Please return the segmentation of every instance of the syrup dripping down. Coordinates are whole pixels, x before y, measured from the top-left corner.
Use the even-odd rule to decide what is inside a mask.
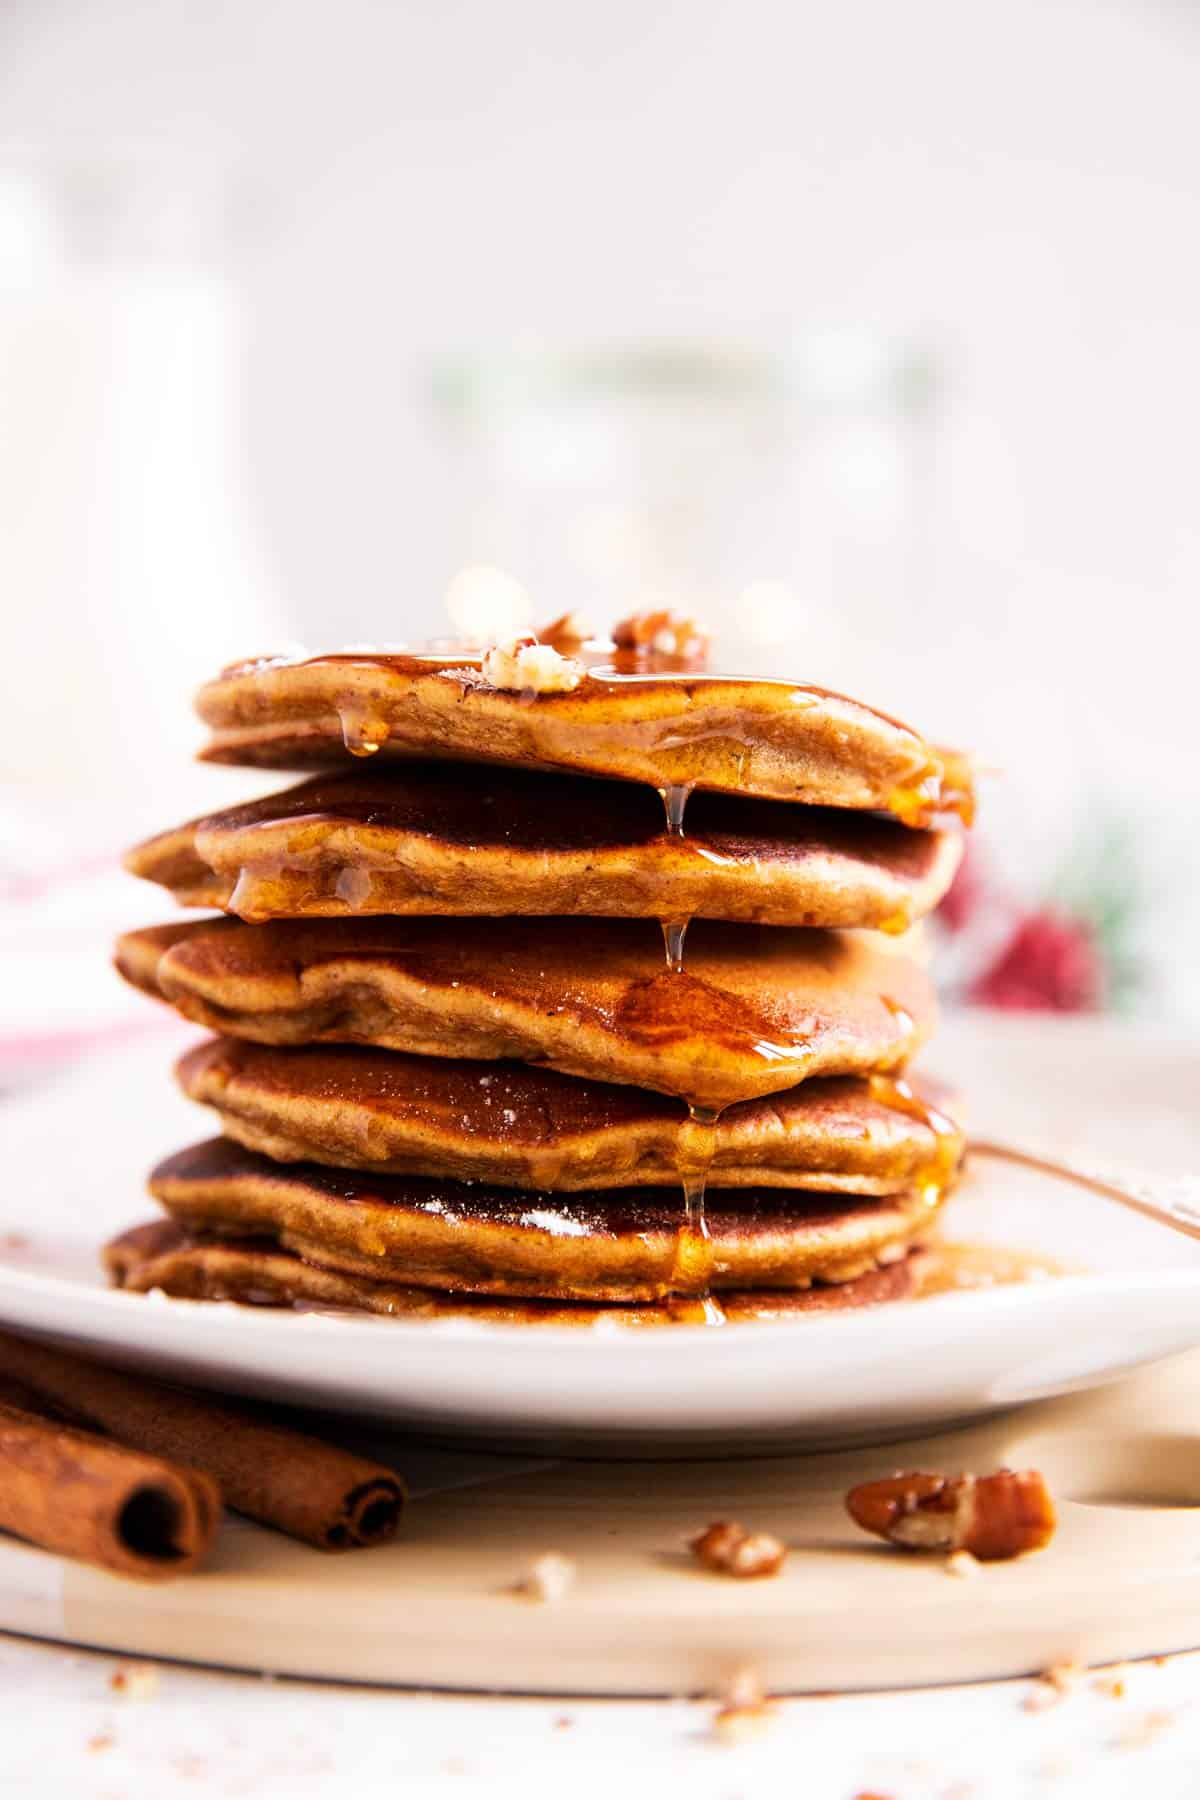
[[[277,916],[284,910],[278,892],[278,886],[289,865],[282,857],[267,858],[260,856],[252,863],[240,866],[231,892],[224,909],[249,923],[263,922]]]
[[[706,1187],[716,1148],[717,1126],[721,1109],[707,1108],[689,1100],[687,1120],[681,1132],[678,1171],[683,1192],[684,1212],[676,1255],[676,1282],[671,1304],[674,1317],[681,1322],[724,1325],[726,1314],[710,1292],[714,1263],[714,1252],[706,1215]],[[679,841],[685,838],[685,815],[693,784],[672,784],[660,789],[668,833]],[[675,975],[683,974],[686,937],[690,919],[660,921],[668,970]]]
[[[890,1016],[901,1039],[900,1053],[895,1060],[902,1063],[911,1052],[915,1044],[917,1031],[916,1022],[911,1013],[889,996],[882,995],[882,1004]]]
[[[703,1107],[689,1101],[687,1119],[680,1133],[679,1173],[684,1197],[684,1215],[677,1248],[675,1294],[708,1302],[715,1259],[706,1213],[706,1188],[715,1152],[720,1109]]]
[[[686,918],[672,921],[661,920],[667,966],[671,973],[678,974],[683,972],[685,942],[690,920]]]
[[[724,1325],[725,1313],[710,1292],[715,1257],[706,1216],[705,1200],[708,1177],[715,1151],[719,1109],[706,1108],[689,1101],[687,1122],[681,1134],[678,1172],[683,1190],[684,1212],[676,1256],[676,1287],[672,1302],[672,1315],[681,1322]],[[686,809],[692,790],[692,784],[673,784],[659,790],[663,802],[668,834],[682,841]],[[690,919],[660,921],[668,970],[677,976],[683,973],[686,936]]]
[[[663,802],[668,833],[681,839],[684,835],[684,821],[687,804],[693,789],[693,784],[671,784],[659,790]]]
[[[664,808],[667,832],[671,836],[682,841],[685,836],[684,823],[687,804],[693,789],[691,784],[673,784],[659,790]],[[668,969],[674,974],[683,971],[685,942],[690,918],[672,920],[660,920]]]
[[[339,717],[344,747],[354,757],[365,758],[376,754],[390,736],[390,727],[386,721],[371,714],[367,708],[348,700],[343,701],[339,709]]]
[[[929,1187],[940,1192],[955,1173],[961,1152],[962,1133],[952,1120],[915,1091],[908,1080],[898,1076],[873,1073],[869,1078],[872,1096],[880,1103],[906,1115],[927,1128],[934,1135],[938,1148],[936,1165],[928,1183]]]
[[[666,1303],[672,1324],[702,1325],[712,1327],[725,1325],[728,1321],[726,1311],[717,1298],[709,1293],[700,1296],[672,1295]]]
[[[245,920],[253,922],[258,915],[253,898],[254,877],[248,869],[243,867],[239,872],[226,904],[227,911],[240,917]]]

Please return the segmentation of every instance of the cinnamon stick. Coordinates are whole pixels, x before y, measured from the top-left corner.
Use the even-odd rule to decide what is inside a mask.
[[[221,1515],[220,1495],[211,1477],[114,1444],[103,1438],[0,1400],[0,1527],[40,1546],[130,1576],[153,1580],[179,1575],[195,1567],[210,1546]]]
[[[227,1505],[320,1549],[337,1550],[380,1544],[395,1535],[404,1501],[404,1484],[390,1469],[259,1416],[251,1409],[100,1365],[50,1346],[0,1332],[0,1382],[15,1382],[36,1396],[39,1411],[48,1409],[143,1452],[201,1469],[214,1478]]]

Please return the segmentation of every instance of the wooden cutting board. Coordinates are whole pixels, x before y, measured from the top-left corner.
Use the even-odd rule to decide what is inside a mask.
[[[0,1543],[0,1628],[124,1653],[303,1676],[459,1689],[562,1694],[645,1695],[715,1691],[738,1664],[754,1663],[772,1692],[899,1686],[1027,1674],[1067,1659],[1101,1663],[1200,1644],[1200,1353],[1192,1353],[1104,1391],[1049,1403],[906,1445],[767,1459],[667,1463],[531,1462],[389,1442],[388,1453],[417,1489],[399,1541],[378,1551],[328,1557],[241,1521],[228,1523],[211,1564],[196,1577],[144,1588],[5,1540]],[[1014,1564],[981,1567],[967,1579],[950,1576],[940,1559],[904,1554],[862,1536],[846,1519],[840,1499],[851,1484],[901,1468],[989,1471],[1004,1464],[1042,1468],[1060,1503],[1060,1529],[1048,1551]],[[699,1571],[684,1547],[684,1539],[715,1518],[735,1518],[783,1537],[792,1549],[779,1578],[744,1583]],[[574,1560],[578,1578],[560,1602],[540,1605],[513,1591],[533,1559],[554,1549]]]

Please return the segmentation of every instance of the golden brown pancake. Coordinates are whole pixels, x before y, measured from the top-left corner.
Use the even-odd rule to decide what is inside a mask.
[[[189,1097],[216,1108],[227,1136],[278,1161],[313,1161],[343,1169],[442,1177],[559,1192],[630,1186],[675,1186],[687,1158],[688,1128],[684,1103],[637,1088],[584,1081],[520,1063],[481,1064],[348,1047],[288,1049],[219,1037],[188,1052],[177,1066],[180,1083]],[[844,1193],[889,1194],[923,1182],[945,1183],[962,1157],[962,1133],[902,1081],[877,1078],[809,1080],[779,1095],[732,1105],[717,1123],[711,1178],[714,1187],[816,1187]]]
[[[524,1294],[559,1300],[653,1300],[694,1289],[697,1248],[682,1232],[684,1209],[679,1185],[549,1194],[491,1185],[320,1168],[316,1163],[274,1163],[220,1137],[171,1156],[150,1175],[150,1192],[187,1229],[229,1236],[266,1237],[323,1268],[459,1293]],[[930,1228],[943,1196],[938,1187],[926,1186],[879,1198],[761,1188],[708,1192],[705,1271],[709,1288],[793,1288],[860,1275]]]
[[[435,757],[563,770],[640,782],[660,789],[692,787],[794,802],[892,813],[909,824],[924,825],[946,809],[970,814],[969,774],[962,760],[939,751],[904,724],[844,696],[811,685],[693,673],[626,672],[614,663],[595,662],[572,691],[532,695],[495,688],[484,678],[478,656],[361,653],[320,656],[300,661],[270,658],[234,665],[200,690],[196,708],[213,733],[203,754],[208,760],[292,768],[340,765],[348,752],[361,755]]]
[[[221,908],[249,920],[373,915],[587,915],[679,920],[701,916],[787,926],[876,927],[898,932],[933,908],[946,892],[961,858],[959,831],[920,831],[868,814],[701,793],[688,803],[685,836],[668,832],[660,796],[637,784],[449,764],[413,762],[388,769],[314,778],[283,792],[198,819],[137,846],[125,859],[129,871],[167,887],[181,904]]]
[[[914,961],[860,936],[701,921],[689,930],[685,971],[668,970],[658,927],[641,919],[401,919],[276,920],[268,925],[209,919],[127,933],[117,944],[117,966],[130,981],[214,1030],[270,1044],[361,1043],[428,1056],[521,1059],[602,1081],[632,1082],[712,1107],[786,1089],[811,1076],[893,1069],[906,1062],[934,1027],[934,1000],[929,978]]]
[[[449,1294],[396,1281],[374,1279],[312,1264],[269,1237],[219,1237],[192,1231],[174,1219],[160,1219],[125,1232],[105,1247],[104,1261],[114,1285],[145,1294],[154,1288],[186,1300],[232,1300],[256,1306],[332,1306],[405,1318],[466,1318],[489,1324],[606,1325],[710,1324],[790,1318],[909,1298],[920,1289],[928,1257],[924,1250],[909,1251],[843,1282],[788,1289],[732,1290],[702,1300],[671,1296],[661,1301],[601,1304],[494,1295]]]

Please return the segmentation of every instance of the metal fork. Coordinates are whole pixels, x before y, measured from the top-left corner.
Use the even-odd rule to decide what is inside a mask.
[[[969,1143],[971,1157],[987,1157],[1021,1165],[1066,1179],[1191,1238],[1200,1240],[1200,1177],[1157,1178],[1109,1168],[1090,1168],[1025,1146],[986,1139]]]

